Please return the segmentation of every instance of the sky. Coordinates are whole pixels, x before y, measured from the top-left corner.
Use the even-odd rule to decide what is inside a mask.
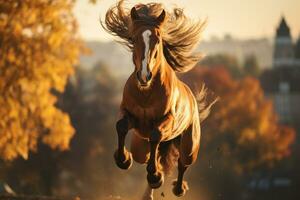
[[[222,38],[225,34],[229,34],[235,38],[241,39],[270,38],[274,37],[275,29],[278,25],[282,16],[284,15],[290,28],[294,40],[300,36],[300,0],[164,0],[156,1],[158,0],[147,1],[127,0],[130,7],[137,3],[152,2],[160,2],[164,4],[166,9],[171,8],[175,5],[179,7],[184,8],[186,15],[194,19],[207,19],[207,26],[203,33],[203,39],[209,39],[215,37]],[[108,8],[116,3],[117,0],[98,0],[98,3],[94,5],[88,3],[88,0],[78,0],[74,9],[74,13],[79,23],[81,36],[87,40],[108,41],[113,39],[112,37],[103,31],[99,23],[99,18],[104,19],[105,13]]]

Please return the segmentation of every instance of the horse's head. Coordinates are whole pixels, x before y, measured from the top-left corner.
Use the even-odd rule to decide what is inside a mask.
[[[135,67],[135,72],[138,83],[140,88],[145,89],[149,88],[152,80],[155,76],[157,72],[163,56],[162,39],[160,31],[160,28],[163,23],[165,19],[166,14],[164,10],[161,13],[152,23],[145,23],[145,21],[141,20],[134,6],[131,11],[131,17],[133,24],[132,40],[133,42],[133,60]]]

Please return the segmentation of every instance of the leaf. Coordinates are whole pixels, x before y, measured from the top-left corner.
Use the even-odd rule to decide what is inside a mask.
[[[74,64],[78,63],[78,58],[82,48],[82,43],[77,33],[76,19],[74,17],[72,9],[74,5],[73,1],[65,0],[56,1],[48,0],[26,1],[6,1],[0,0],[1,4],[0,27],[1,52],[0,71],[0,157],[6,160],[11,160],[20,156],[27,160],[30,151],[36,151],[38,142],[42,141],[51,147],[63,150],[68,149],[70,140],[74,134],[74,130],[66,113],[62,113],[55,105],[57,99],[52,93],[53,89],[63,93],[68,77],[72,74]]]

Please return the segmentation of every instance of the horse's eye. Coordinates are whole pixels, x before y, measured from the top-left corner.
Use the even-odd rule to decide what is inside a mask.
[[[157,56],[157,52],[156,50],[154,57],[156,60]]]

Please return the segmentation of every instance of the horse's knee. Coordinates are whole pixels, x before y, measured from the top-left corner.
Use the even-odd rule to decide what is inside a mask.
[[[123,118],[117,121],[116,125],[116,129],[118,133],[127,133],[129,128],[129,126],[128,121],[126,117]]]
[[[180,162],[181,162],[183,166],[188,166],[194,164],[197,159],[197,154],[191,154],[193,155],[185,156],[187,155],[180,156]]]
[[[180,150],[180,162],[181,162],[183,166],[188,166],[194,164],[196,161],[198,156],[199,146],[192,152],[188,151],[186,151],[183,149]]]

